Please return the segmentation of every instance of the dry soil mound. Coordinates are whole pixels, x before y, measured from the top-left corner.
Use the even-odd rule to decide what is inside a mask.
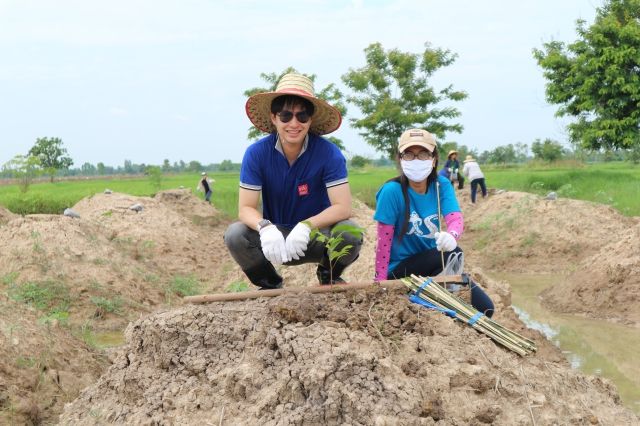
[[[11,212],[0,206],[0,225],[4,225],[5,224],[12,219],[15,218],[16,215]]]
[[[461,202],[467,226],[461,242],[468,253],[468,259],[482,265],[485,270],[491,268],[504,271],[519,272],[549,272],[565,270],[582,260],[599,252],[603,246],[603,241],[608,241],[611,235],[620,236],[622,230],[638,225],[638,219],[625,217],[609,206],[583,201],[566,199],[548,200],[536,195],[517,192],[502,192],[472,205],[465,194],[458,197]],[[631,256],[628,251],[624,256]]]
[[[521,358],[499,347],[466,325],[455,323],[443,315],[409,304],[405,295],[371,292],[363,293],[292,297],[202,306],[188,306],[146,317],[127,328],[128,342],[106,374],[66,408],[61,418],[61,424],[228,424],[241,425],[312,424],[395,425],[446,424],[531,424],[533,416],[538,424],[630,424],[639,420],[621,405],[614,389],[599,378],[587,377],[570,368],[564,361],[536,356]]]
[[[11,302],[0,296],[0,424],[35,424],[55,422],[64,404],[76,398],[80,390],[95,382],[107,364],[106,360],[63,329],[51,324],[45,324],[37,322],[37,315],[28,307]]]
[[[222,235],[226,226],[220,219],[220,213],[207,203],[190,194],[186,189],[160,192],[155,198],[139,197],[116,193],[110,194],[99,194],[82,200],[72,208],[83,217],[103,227],[103,234],[130,252],[131,256],[143,262],[159,276],[196,276],[203,284],[203,289],[210,290],[223,288],[223,283],[238,277],[241,271],[231,277],[226,276],[235,264],[224,246]],[[143,205],[142,211],[138,212],[128,209],[135,204]],[[221,226],[210,226],[219,222]]]
[[[611,319],[629,323],[640,324],[640,224],[625,232],[620,232],[615,235],[615,241],[604,245],[598,253],[582,261],[575,270],[567,277],[566,282],[548,289],[543,295],[546,304],[555,310],[565,312],[583,313],[595,318]]]

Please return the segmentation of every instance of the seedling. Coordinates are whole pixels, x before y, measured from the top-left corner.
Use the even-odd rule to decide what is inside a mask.
[[[333,282],[333,269],[335,265],[340,259],[349,254],[354,245],[348,244],[339,249],[338,248],[344,241],[343,235],[346,233],[361,239],[365,229],[359,227],[346,224],[341,224],[333,227],[330,236],[325,235],[317,228],[312,229],[310,236],[311,240],[315,239],[320,242],[324,243],[329,258],[330,268],[330,281]]]

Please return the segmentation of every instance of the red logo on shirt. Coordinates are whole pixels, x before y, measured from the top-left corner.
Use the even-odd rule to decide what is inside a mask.
[[[299,196],[304,196],[309,194],[308,184],[302,184],[298,186],[298,192]]]

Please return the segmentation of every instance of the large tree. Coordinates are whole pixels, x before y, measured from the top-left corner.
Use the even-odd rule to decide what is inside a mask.
[[[640,0],[607,0],[603,7],[597,9],[595,22],[588,27],[584,20],[577,20],[578,40],[570,44],[556,41],[545,42],[542,49],[533,49],[533,55],[544,71],[544,76],[547,80],[546,91],[547,100],[551,103],[560,105],[556,115],[574,117],[575,121],[568,125],[569,134],[573,144],[588,149],[605,149],[618,148],[639,150],[640,146],[639,124],[640,120]]]
[[[62,146],[64,142],[59,138],[38,138],[37,139],[33,147],[29,150],[28,155],[38,158],[40,165],[50,177],[52,183],[55,175],[58,170],[66,170],[73,164],[73,160],[67,156],[67,150]]]
[[[332,83],[318,91],[314,86],[316,91],[315,95],[319,98],[324,100],[339,110],[344,120],[347,113],[347,107],[342,101],[343,96],[339,89]],[[268,87],[257,87],[245,90],[244,95],[248,97],[258,93],[275,91],[278,83],[282,76],[288,73],[299,73],[294,67],[288,67],[279,74],[273,73],[261,73],[260,76],[268,85]],[[253,126],[251,126],[248,131],[247,138],[253,141],[266,134]],[[324,136],[338,146],[341,150],[345,150],[344,144],[341,140],[333,136]],[[301,73],[313,81],[315,85],[316,74],[307,74]]]
[[[447,132],[462,132],[463,126],[456,123],[450,124],[449,120],[458,117],[461,113],[451,105],[451,101],[461,101],[467,97],[466,92],[454,90],[451,85],[439,90],[430,86],[429,80],[438,69],[450,65],[455,61],[456,55],[447,50],[433,48],[426,42],[424,52],[416,53],[403,52],[397,49],[385,50],[379,42],[368,46],[365,50],[366,65],[358,69],[351,69],[342,78],[346,85],[353,90],[354,94],[347,97],[348,102],[357,106],[363,114],[363,118],[351,119],[352,125],[356,128],[369,144],[379,151],[387,153],[392,158],[397,152],[397,140],[403,131],[412,127],[424,128],[433,133],[439,138],[443,138]],[[443,102],[447,106],[437,107]]]

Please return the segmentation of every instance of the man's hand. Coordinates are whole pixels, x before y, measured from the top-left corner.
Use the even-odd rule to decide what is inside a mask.
[[[286,250],[289,257],[294,260],[298,260],[302,257],[304,257],[310,238],[311,229],[305,222],[299,222],[292,230],[289,234],[286,240]]]
[[[285,240],[282,234],[275,225],[270,225],[259,229],[260,237],[263,254],[264,254],[268,261],[275,265],[281,264],[287,262],[291,259],[287,252],[285,244]]]
[[[436,242],[436,246],[439,251],[444,251],[448,252],[454,250],[457,246],[457,242],[454,237],[450,233],[446,232],[435,232]]]

